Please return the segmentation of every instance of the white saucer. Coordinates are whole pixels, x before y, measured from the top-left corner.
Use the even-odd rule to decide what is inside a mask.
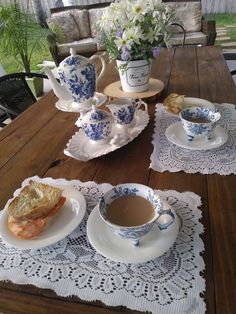
[[[67,236],[74,231],[76,227],[80,224],[84,216],[86,209],[86,202],[84,196],[76,189],[72,186],[65,186],[57,185],[58,187],[63,189],[63,194],[66,198],[66,202],[57,215],[48,227],[39,235],[35,239],[23,240],[16,237],[10,232],[7,226],[8,215],[7,211],[7,207],[10,201],[10,199],[5,207],[0,216],[0,235],[4,240],[7,243],[12,246],[23,249],[37,249],[51,245],[61,240]],[[15,195],[16,196],[21,189],[19,189]]]
[[[67,145],[64,151],[65,155],[72,157],[79,160],[86,161],[109,153],[127,144],[139,135],[144,129],[147,125],[149,121],[149,116],[147,112],[142,110],[137,110],[134,125],[128,129],[124,128],[121,128],[114,123],[110,136],[106,142],[97,143],[89,139],[85,134],[82,129],[75,133],[67,144]]]
[[[215,110],[215,106],[209,101],[204,99],[192,97],[184,97],[183,109],[184,108],[190,107],[194,106],[205,107],[212,110]],[[171,115],[178,117],[180,115],[178,114],[173,112],[165,108],[166,112],[170,114]]]
[[[132,263],[143,263],[154,259],[164,254],[175,242],[179,232],[179,220],[173,208],[165,202],[163,201],[164,209],[171,209],[175,217],[173,224],[169,226],[166,230],[160,230],[157,225],[154,225],[150,232],[140,239],[140,245],[136,248],[130,240],[124,239],[114,234],[100,217],[98,209],[98,205],[94,208],[89,217],[87,223],[87,234],[89,241],[94,248],[96,250],[105,257],[117,262]]]
[[[73,105],[72,105],[74,101],[69,101],[59,100],[55,105],[57,109],[58,109],[65,112],[81,112],[81,107],[82,105],[85,109],[86,108],[86,104],[83,106],[82,104],[81,106],[77,108]],[[101,93],[96,92],[95,95],[92,100],[94,105],[99,106],[106,102],[107,98],[107,96]],[[91,108],[91,104],[90,103],[89,108]]]
[[[185,130],[184,130],[181,122],[178,122],[171,125],[167,128],[165,133],[168,140],[174,144],[183,148],[184,148],[192,150],[208,150],[216,148],[221,146],[226,143],[228,138],[228,134],[226,130],[222,127],[218,125],[215,128],[213,132],[213,136],[211,140],[208,140],[204,138],[198,139],[196,139],[191,142],[188,141],[187,136]]]

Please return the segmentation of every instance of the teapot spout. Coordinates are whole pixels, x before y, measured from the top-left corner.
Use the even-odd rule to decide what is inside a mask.
[[[44,71],[48,77],[53,90],[55,94],[59,99],[60,100],[64,100],[69,101],[69,100],[73,101],[73,99],[66,87],[58,83],[57,79],[55,78],[53,73],[52,72],[49,68],[45,67],[44,70]]]

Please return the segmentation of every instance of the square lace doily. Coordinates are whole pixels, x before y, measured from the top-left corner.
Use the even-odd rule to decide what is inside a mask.
[[[220,122],[221,126],[228,130],[228,139],[225,144],[218,148],[203,151],[203,150],[196,151],[182,148],[175,145],[168,141],[166,137],[165,132],[169,125],[170,125],[181,120],[170,115],[166,112],[162,104],[157,104],[155,114],[155,125],[152,144],[154,148],[150,158],[151,159],[150,168],[160,172],[168,171],[173,172],[183,171],[187,173],[195,173],[199,172],[203,174],[210,174],[217,173],[223,175],[236,174],[236,113],[235,106],[231,104],[214,104],[216,108],[222,115]]]

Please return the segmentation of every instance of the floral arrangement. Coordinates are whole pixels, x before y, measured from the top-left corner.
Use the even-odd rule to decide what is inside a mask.
[[[113,2],[110,6],[105,9],[101,19],[98,23],[98,26],[103,35],[102,43],[106,46],[110,59],[115,59],[125,61],[138,60],[154,58],[159,54],[160,47],[169,45],[171,35],[170,24],[175,21],[176,21],[174,9],[160,3],[160,0],[122,0]]]

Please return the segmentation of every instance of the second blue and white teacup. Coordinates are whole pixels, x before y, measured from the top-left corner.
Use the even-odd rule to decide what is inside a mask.
[[[212,138],[212,133],[217,123],[220,119],[221,118],[221,114],[220,113],[205,107],[190,107],[182,110],[179,114],[180,117],[183,125],[183,127],[187,135],[188,141],[192,141],[196,139],[203,138],[205,138],[209,140]]]
[[[121,237],[132,241],[134,246],[138,246],[140,238],[149,232],[155,223],[156,223],[161,230],[169,227],[174,221],[175,217],[171,209],[164,210],[162,201],[158,194],[153,191],[150,187],[141,184],[127,183],[115,186],[106,192],[99,202],[99,212],[100,216],[113,233]]]

